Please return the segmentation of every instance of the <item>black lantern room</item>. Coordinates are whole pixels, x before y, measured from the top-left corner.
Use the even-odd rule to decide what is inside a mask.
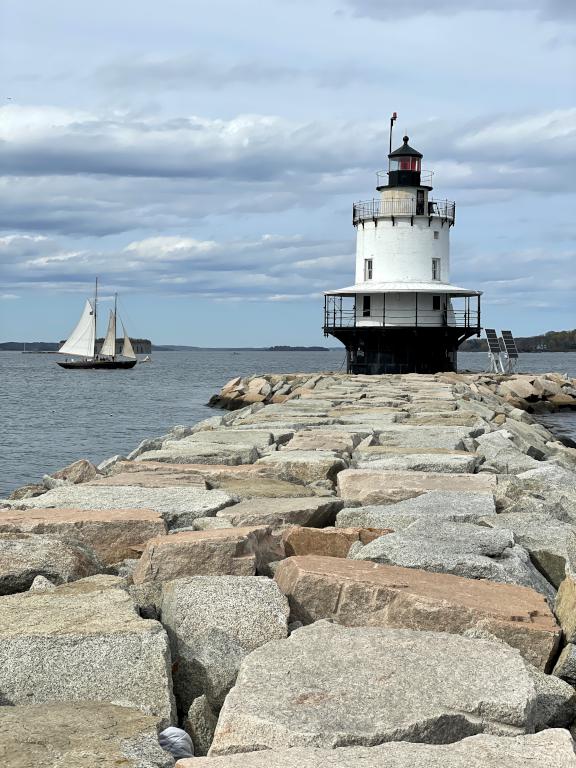
[[[404,136],[402,146],[391,152],[388,156],[389,160],[388,187],[416,187],[421,186],[421,162],[423,155],[408,144],[409,136]]]

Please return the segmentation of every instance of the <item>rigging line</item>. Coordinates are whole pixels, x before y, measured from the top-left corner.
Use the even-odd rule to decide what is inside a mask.
[[[131,316],[127,310],[124,302],[118,297],[118,307],[119,307],[117,315],[121,322],[124,320],[126,321],[125,326],[134,329],[134,325],[133,320]]]

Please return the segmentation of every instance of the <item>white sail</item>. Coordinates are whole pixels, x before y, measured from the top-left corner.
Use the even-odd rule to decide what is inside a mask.
[[[116,352],[116,314],[110,309],[109,321],[107,333],[102,347],[99,353],[103,356],[115,356]]]
[[[124,339],[122,351],[122,356],[128,358],[132,359],[136,359],[136,355],[129,337],[123,325],[124,335]]]
[[[93,357],[95,344],[95,318],[92,303],[87,300],[84,310],[78,324],[58,352],[62,354],[83,356],[84,357]]]

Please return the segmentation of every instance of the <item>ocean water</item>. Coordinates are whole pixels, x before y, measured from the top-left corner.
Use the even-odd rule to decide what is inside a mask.
[[[191,424],[215,414],[205,404],[230,378],[260,373],[345,371],[345,355],[341,349],[327,352],[260,352],[203,351],[154,353],[152,362],[138,365],[129,371],[67,371],[56,366],[56,355],[0,352],[0,499],[21,485],[40,481],[43,474],[50,473],[80,458],[86,458],[97,464],[111,455],[128,453],[144,438],[160,435],[176,424]],[[555,371],[576,377],[576,353],[543,353],[521,355],[519,370],[529,372]],[[547,417],[550,427],[576,439],[576,412]],[[486,353],[460,353],[459,370],[486,371]]]

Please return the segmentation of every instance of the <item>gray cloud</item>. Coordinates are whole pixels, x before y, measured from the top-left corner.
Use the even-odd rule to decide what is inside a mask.
[[[118,177],[228,179],[262,183],[303,174],[317,178],[324,174],[337,175],[354,169],[383,167],[386,156],[386,129],[384,123],[341,121],[299,123],[275,117],[245,115],[226,121],[196,117],[172,119],[134,117],[128,114],[107,116],[38,108],[10,106],[0,109],[0,161],[4,174],[31,176],[93,174]],[[417,127],[415,143],[425,147],[428,157],[463,162],[496,162],[503,169],[565,165],[576,149],[576,108],[541,113],[494,116],[459,124],[434,120]]]
[[[488,306],[495,305],[514,306],[523,311],[527,308],[540,309],[553,308],[570,312],[573,304],[576,287],[576,278],[572,277],[574,263],[576,263],[576,252],[573,247],[557,251],[553,251],[539,247],[516,249],[503,249],[496,247],[492,249],[479,249],[455,261],[452,276],[453,281],[458,284],[471,285],[485,292],[484,302]]]
[[[250,60],[234,64],[227,64],[211,59],[209,53],[205,52],[174,57],[143,57],[117,60],[98,69],[90,79],[109,89],[142,89],[161,92],[185,90],[192,88],[209,90],[227,88],[240,85],[255,88],[270,85],[310,82],[319,87],[338,90],[359,82],[374,84],[380,83],[389,74],[385,67],[361,67],[352,62],[338,62],[328,66],[299,68],[292,66],[273,64],[264,61]]]
[[[32,286],[55,290],[88,290],[93,274],[122,291],[209,297],[221,301],[257,300],[282,301],[318,296],[325,288],[352,283],[354,235],[347,218],[351,199],[371,196],[372,169],[382,166],[387,144],[380,124],[356,122],[296,122],[258,116],[242,116],[230,121],[193,118],[163,120],[122,115],[97,115],[42,108],[7,107],[0,125],[1,156],[14,175],[0,179],[0,229],[12,234],[0,239],[0,277],[5,295],[19,295]],[[576,150],[576,109],[544,113],[494,116],[488,119],[449,124],[436,120],[416,127],[414,143],[434,161],[442,187],[459,199],[493,203],[530,190],[542,194],[572,193],[573,172],[568,169]],[[570,234],[555,228],[559,239],[549,251],[495,246],[486,252],[455,253],[453,281],[486,289],[492,303],[507,302],[521,307],[540,306],[547,291],[559,306],[569,306],[574,287],[567,279],[575,254],[560,250]],[[196,223],[203,222],[205,231],[231,229],[234,222],[255,215],[248,229],[274,226],[274,215],[293,210],[308,221],[320,210],[333,225],[330,238],[259,235],[248,239],[224,234],[203,239],[182,235],[199,230]],[[104,247],[94,237],[123,234],[122,243]],[[75,241],[74,234],[93,239]],[[46,236],[57,231],[64,237]]]
[[[7,297],[17,296],[31,288],[63,292],[87,292],[91,290],[93,276],[96,272],[110,291],[118,290],[124,294],[148,293],[152,286],[156,295],[193,296],[221,301],[290,301],[308,298],[319,301],[324,289],[353,283],[354,247],[353,238],[339,240],[294,236],[262,235],[256,238],[225,240],[198,240],[188,237],[168,235],[135,240],[124,247],[107,249],[80,248],[69,241],[40,236],[20,235],[0,238],[0,279]],[[554,252],[540,248],[509,249],[480,249],[463,254],[454,260],[452,278],[456,284],[469,285],[485,291],[485,304],[496,306],[568,309],[572,306],[576,280],[571,275],[576,252],[568,249]]]
[[[341,170],[363,164],[368,153],[366,146],[355,146],[351,136],[362,127],[345,122],[327,125],[320,122],[299,124],[272,117],[242,116],[229,121],[197,118],[156,119],[145,120],[126,115],[107,118],[84,114],[77,115],[32,108],[4,107],[8,125],[0,129],[0,162],[4,174],[33,176],[76,174],[80,173],[119,176],[190,178],[221,178],[265,181],[298,171],[309,173]],[[375,148],[382,127],[374,125],[366,128],[369,132],[365,139]],[[345,146],[347,150],[345,158],[340,154]]]
[[[174,295],[182,294],[224,299],[256,298],[274,300],[317,295],[324,289],[327,269],[339,280],[350,281],[353,269],[353,241],[316,240],[299,236],[290,237],[263,235],[256,239],[222,241],[202,240],[177,236],[160,236],[133,241],[123,248],[106,250],[73,247],[70,243],[39,236],[22,235],[0,238],[1,282],[12,291],[32,286],[61,290],[88,289],[95,271],[107,286],[121,289],[123,293],[148,291],[152,284],[156,293]]]
[[[426,0],[412,0],[408,3],[397,3],[392,0],[345,0],[346,4],[352,8],[355,15],[390,21],[424,15],[435,16],[442,15],[447,16],[475,12],[497,12],[501,13],[520,12],[531,12],[535,13],[544,20],[557,21],[569,21],[576,20],[576,4],[571,0],[465,0],[441,0],[431,3]]]
[[[0,181],[0,230],[99,236],[139,230],[162,232],[188,231],[191,223],[210,218],[326,208],[334,214],[348,210],[351,200],[373,196],[373,171],[385,164],[386,140],[382,124],[344,121],[298,123],[272,117],[242,116],[229,121],[192,118],[166,120],[119,115],[97,115],[44,108],[10,106],[0,110],[0,159],[4,176]],[[526,115],[505,115],[458,124],[435,120],[416,127],[414,143],[425,151],[425,164],[436,168],[435,182],[461,202],[480,203],[508,199],[518,192],[572,193],[576,151],[576,109]]]

